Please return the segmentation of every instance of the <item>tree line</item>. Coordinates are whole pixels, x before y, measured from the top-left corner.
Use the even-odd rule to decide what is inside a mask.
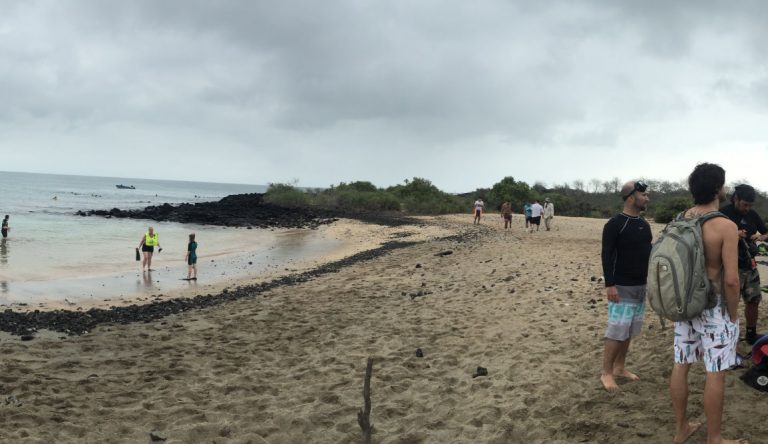
[[[579,180],[549,187],[539,181],[531,185],[508,176],[488,188],[479,188],[471,192],[456,194],[448,193],[439,189],[427,179],[415,177],[400,184],[380,189],[368,181],[343,182],[326,188],[300,188],[296,184],[276,183],[270,184],[265,195],[266,201],[277,205],[363,212],[400,212],[416,215],[425,215],[459,213],[471,213],[474,201],[479,198],[485,202],[486,210],[497,212],[503,202],[510,201],[514,212],[521,213],[524,204],[548,198],[554,203],[556,215],[581,217],[608,218],[622,209],[620,191],[624,182],[617,177],[604,181],[593,179],[587,182]],[[693,205],[685,180],[678,182],[641,179],[648,183],[651,200],[646,217],[660,223],[668,222],[681,211]],[[759,191],[754,209],[761,215],[768,215],[768,200],[765,192]]]

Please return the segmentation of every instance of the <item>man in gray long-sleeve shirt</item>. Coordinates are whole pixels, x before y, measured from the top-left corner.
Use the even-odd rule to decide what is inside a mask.
[[[646,210],[649,200],[646,184],[640,181],[626,183],[622,188],[621,195],[624,202],[623,212],[610,219],[604,226],[602,240],[602,263],[604,274],[607,298],[609,302],[608,313],[608,324],[605,334],[605,345],[601,377],[601,381],[605,389],[611,392],[620,389],[614,380],[616,376],[638,381],[639,377],[625,368],[625,362],[631,338],[641,333],[644,310],[645,289],[652,236],[650,225],[639,215]]]

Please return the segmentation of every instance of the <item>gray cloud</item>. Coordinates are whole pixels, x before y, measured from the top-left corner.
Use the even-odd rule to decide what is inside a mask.
[[[349,2],[142,1],[126,2],[90,0],[73,3],[46,1],[6,2],[0,25],[0,59],[1,128],[6,130],[5,140],[24,140],[24,132],[39,134],[28,158],[18,157],[10,167],[34,171],[54,140],[66,140],[68,149],[88,151],[113,147],[113,158],[103,155],[99,174],[132,174],[124,165],[124,152],[152,153],[175,165],[180,155],[193,153],[199,164],[216,166],[195,179],[263,182],[298,177],[307,185],[326,184],[354,176],[386,185],[415,174],[430,177],[454,191],[487,184],[465,174],[468,152],[488,160],[490,183],[505,175],[553,183],[574,180],[578,174],[594,177],[637,176],[628,164],[609,174],[596,167],[601,156],[647,146],[701,145],[708,133],[713,151],[739,134],[750,143],[765,142],[765,130],[746,130],[736,120],[749,121],[768,104],[768,83],[760,75],[759,45],[765,38],[766,7],[757,1],[735,7],[712,1],[693,6],[663,2],[465,2],[371,3]],[[713,103],[729,104],[735,120],[723,122]],[[563,172],[546,167],[555,152],[565,163]],[[582,159],[584,169],[564,168]],[[95,174],[72,165],[67,171]],[[715,135],[711,123],[717,119],[721,126]],[[184,168],[173,177],[184,179]]]

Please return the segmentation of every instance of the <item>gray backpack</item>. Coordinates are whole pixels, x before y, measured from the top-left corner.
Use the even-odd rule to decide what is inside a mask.
[[[689,219],[683,219],[683,212],[673,221],[668,224],[652,247],[650,256],[647,283],[647,296],[650,306],[663,319],[674,321],[689,320],[699,315],[706,309],[715,307],[717,303],[717,294],[706,272],[702,233],[702,224],[715,217],[727,217],[718,211],[714,211]]]

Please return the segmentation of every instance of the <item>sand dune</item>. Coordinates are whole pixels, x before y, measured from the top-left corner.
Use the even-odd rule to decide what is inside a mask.
[[[374,443],[456,442],[641,443],[671,441],[673,421],[667,387],[671,364],[672,330],[663,330],[649,309],[643,334],[630,349],[628,364],[643,380],[621,384],[621,392],[612,396],[602,389],[598,378],[607,305],[602,284],[590,278],[600,276],[600,220],[557,217],[555,232],[524,233],[519,215],[512,232],[503,232],[493,214],[482,226],[471,226],[470,215],[429,218],[431,224],[459,235],[450,239],[428,238],[425,242],[296,286],[284,286],[261,296],[143,324],[104,326],[78,338],[46,334],[26,343],[5,335],[0,346],[3,358],[0,374],[0,442],[151,442],[150,432],[170,443],[208,442],[225,443],[358,442],[360,434],[355,414],[362,405],[362,383],[367,356],[375,358],[372,383]],[[764,412],[768,397],[745,386],[734,373],[728,376],[724,421],[726,436],[751,438],[754,443],[768,436],[768,423],[755,420],[755,412]],[[696,365],[691,375],[690,413],[702,417],[703,368]],[[478,366],[488,369],[488,376],[472,377]],[[703,429],[690,442],[706,442]],[[401,227],[403,232],[418,232],[419,227]],[[425,357],[416,358],[415,349],[422,348]],[[761,308],[761,323],[765,326],[765,308]],[[435,256],[449,249],[454,254]]]

